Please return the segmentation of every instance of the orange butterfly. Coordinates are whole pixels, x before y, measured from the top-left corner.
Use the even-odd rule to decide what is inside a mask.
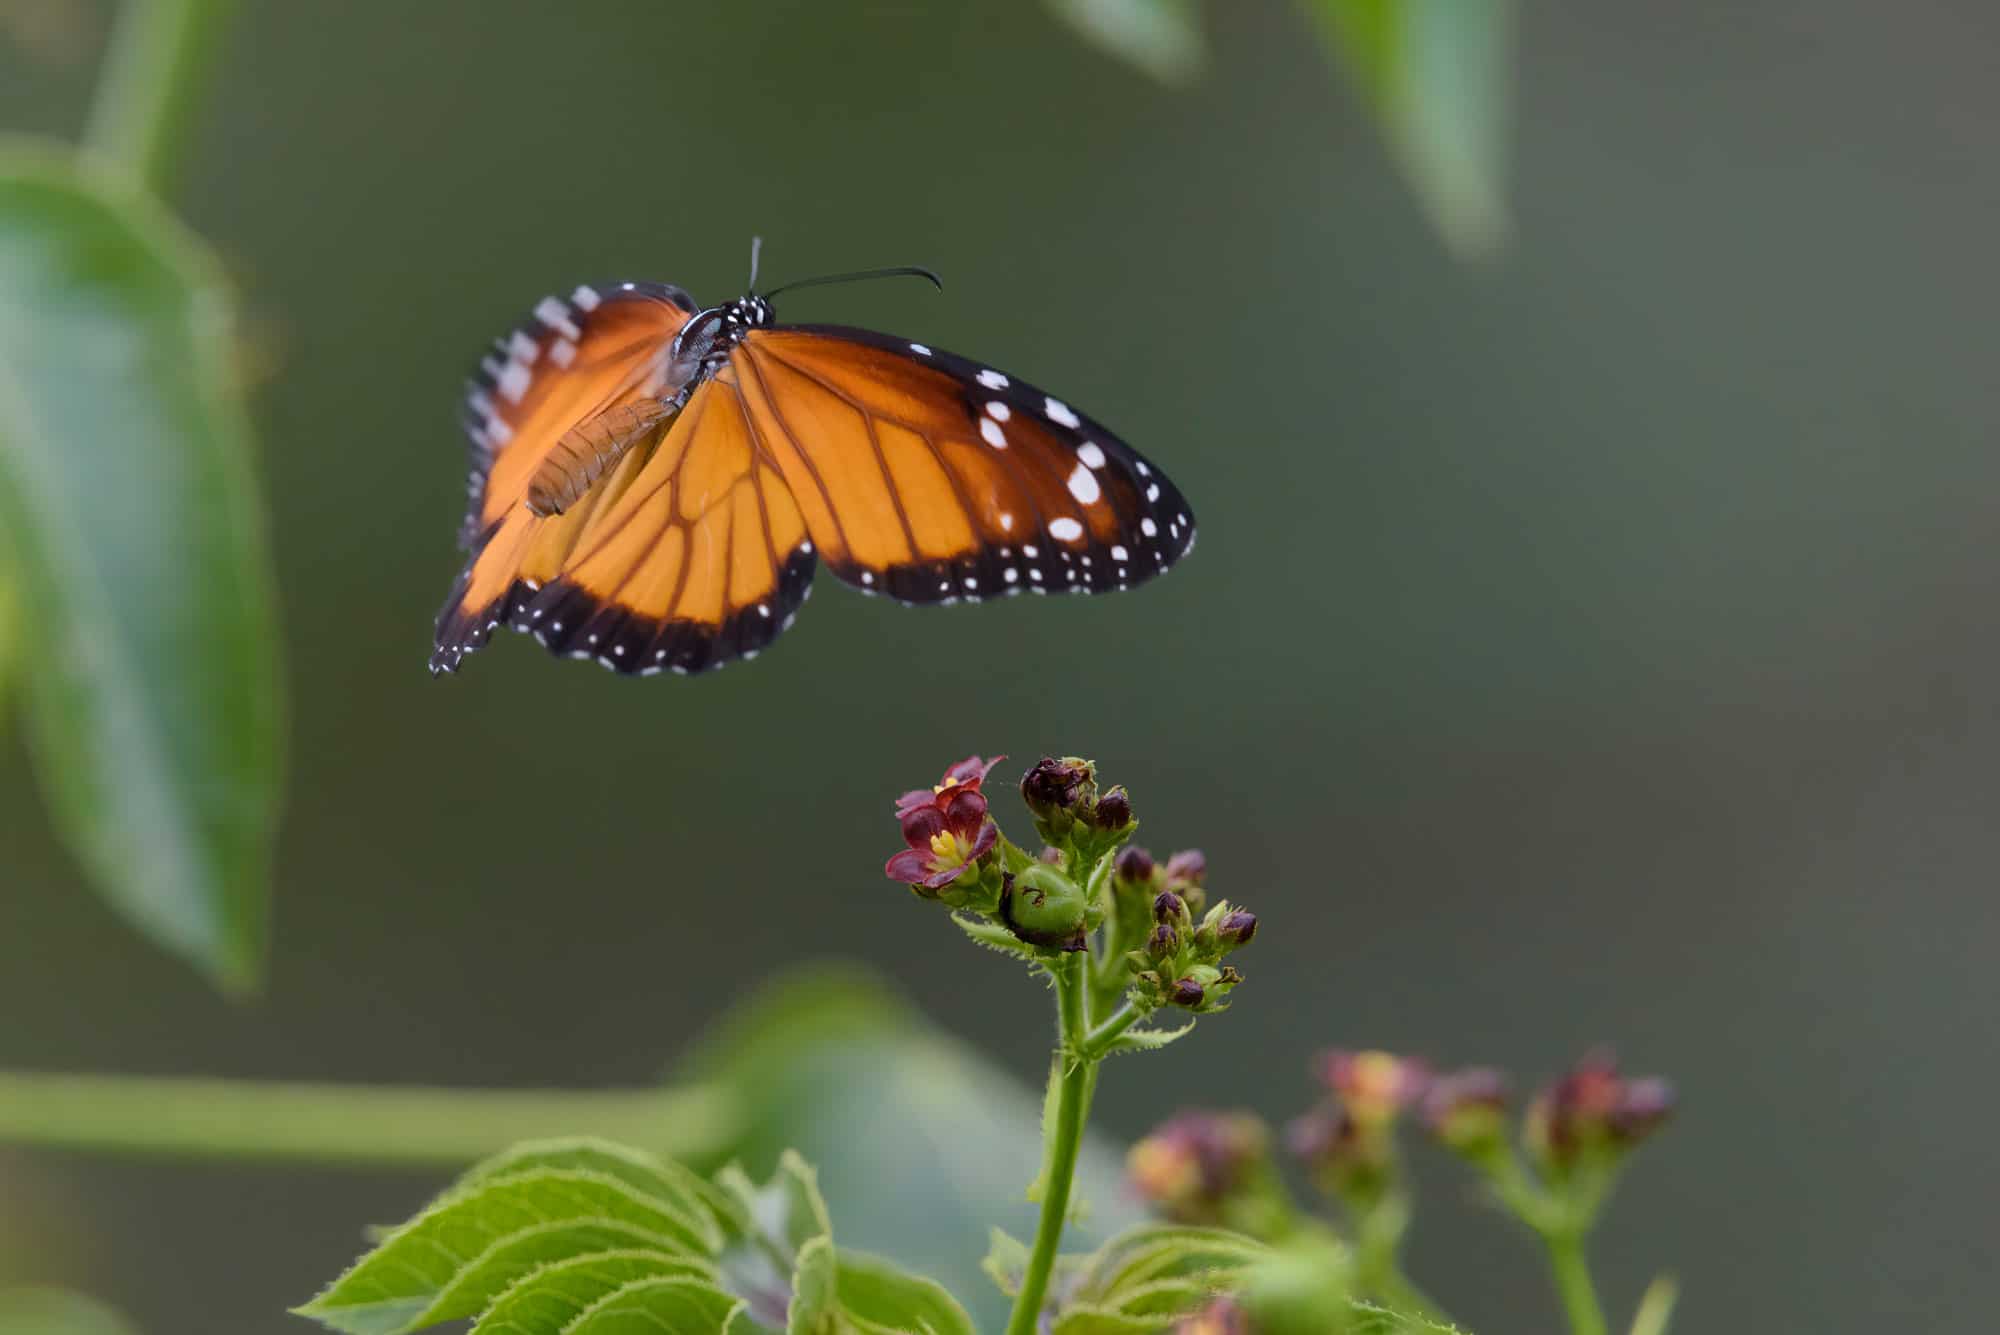
[[[472,445],[471,504],[460,538],[470,557],[438,619],[432,672],[453,671],[502,624],[533,634],[552,651],[629,673],[694,672],[754,656],[793,622],[819,557],[842,582],[910,604],[967,601],[1024,590],[1087,593],[1129,588],[1168,568],[1194,544],[1190,507],[1170,482],[1135,451],[1060,400],[998,371],[913,341],[845,327],[776,324],[768,297],[754,294],[705,310],[674,285],[626,282],[548,298],[482,362],[467,395],[464,420]],[[832,281],[926,270],[897,269],[807,281]]]

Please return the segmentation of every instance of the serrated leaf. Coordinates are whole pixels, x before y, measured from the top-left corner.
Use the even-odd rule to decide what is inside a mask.
[[[656,1241],[652,1248],[674,1255],[706,1257],[711,1229],[691,1225],[678,1208],[605,1173],[578,1169],[535,1168],[468,1185],[445,1195],[361,1259],[322,1294],[296,1311],[348,1335],[391,1335],[440,1320],[474,1316],[503,1289],[551,1258],[550,1247],[562,1244],[563,1233],[538,1231],[564,1223],[586,1229],[637,1230]],[[512,1250],[530,1236],[543,1244]]]
[[[1065,1307],[1049,1327],[1051,1335],[1158,1335],[1165,1330],[1167,1324],[1157,1317],[1137,1316],[1092,1304],[1079,1304]]]
[[[548,1335],[713,1335],[734,1330],[747,1305],[742,1300],[700,1281],[675,1277],[656,1277],[631,1281],[604,1295],[570,1322]]]
[[[280,689],[272,580],[243,406],[230,370],[230,305],[212,262],[194,239],[132,188],[100,181],[64,158],[19,147],[0,150],[0,538],[35,647],[22,657],[29,697],[25,727],[53,821],[97,890],[138,928],[231,990],[252,986],[261,968],[279,781]]]
[[[749,1118],[739,1152],[750,1162],[767,1162],[790,1144],[815,1163],[825,1195],[838,1206],[838,1244],[870,1250],[939,1280],[964,1301],[984,1328],[999,1329],[1005,1322],[1006,1300],[985,1281],[977,1262],[995,1225],[1023,1235],[1035,1227],[1035,1211],[1022,1200],[1022,1179],[1040,1157],[1035,1094],[958,1041],[949,1038],[869,975],[849,970],[818,970],[781,982],[732,1016],[705,1041],[687,1074],[728,1092]],[[1123,1187],[1123,1158],[1099,1138],[1087,1137],[1079,1164],[1077,1194],[1100,1202],[1093,1220],[1072,1230],[1083,1248],[1140,1216]]]
[[[1457,1325],[1440,1323],[1417,1315],[1397,1312],[1372,1302],[1357,1299],[1352,1301],[1353,1319],[1349,1327],[1353,1335],[1466,1335]]]
[[[49,1288],[32,1287],[0,1290],[0,1335],[134,1335],[135,1328],[113,1309],[94,1299],[75,1293]]]
[[[1105,1050],[1107,1056],[1127,1052],[1156,1051],[1165,1047],[1185,1036],[1195,1028],[1197,1020],[1191,1019],[1179,1027],[1171,1030],[1162,1030],[1147,1028],[1129,1030],[1111,1043]]]
[[[1023,959],[1031,963],[1039,964],[1042,958],[1034,947],[1022,941],[1002,925],[967,914],[952,914],[951,919],[970,940],[986,948]]]
[[[1198,0],[1050,0],[1050,8],[1082,35],[1110,53],[1167,84],[1183,84],[1198,75],[1206,63],[1206,43],[1201,29]]]
[[[679,1163],[597,1137],[569,1137],[526,1142],[478,1163],[463,1176],[455,1190],[540,1169],[576,1170],[599,1173],[625,1183],[644,1195],[667,1206],[700,1236],[702,1250],[712,1254],[724,1244],[724,1234],[712,1211],[717,1194],[709,1184]]]
[[[577,1256],[533,1270],[500,1294],[474,1324],[469,1335],[555,1335],[585,1313],[603,1297],[638,1280],[657,1278],[690,1279],[714,1285],[714,1278],[699,1262],[644,1250],[608,1250]]]
[[[919,1335],[976,1335],[976,1329],[968,1312],[945,1288],[929,1278],[908,1273],[884,1258],[843,1249],[838,1256],[835,1295],[843,1317],[871,1332],[915,1332]]]
[[[567,1220],[525,1228],[495,1241],[478,1256],[470,1259],[424,1310],[410,1318],[407,1329],[418,1329],[484,1309],[494,1295],[506,1292],[523,1277],[581,1256],[629,1251],[675,1259],[681,1272],[716,1278],[714,1266],[707,1260],[676,1253],[679,1240],[633,1225],[620,1225],[601,1222],[581,1224]]]
[[[787,1311],[787,1335],[818,1335],[827,1328],[827,1319],[834,1301],[837,1273],[835,1249],[830,1234],[821,1234],[807,1240],[796,1252],[791,1279],[791,1296]]]
[[[1155,1223],[1148,1223],[1126,1230],[1110,1240],[1088,1258],[1076,1289],[1079,1295],[1095,1301],[1115,1304],[1122,1303],[1126,1294],[1166,1278],[1196,1275],[1233,1276],[1271,1254],[1271,1247],[1255,1239],[1224,1229]]]
[[[1513,0],[1302,0],[1362,95],[1404,175],[1442,238],[1460,257],[1475,258],[1491,252],[1504,241],[1509,227],[1503,180],[1512,73],[1511,48],[1514,21]]]
[[[1031,1254],[1025,1243],[996,1227],[991,1230],[989,1250],[981,1263],[981,1269],[1005,1295],[1011,1298],[1018,1294]]]

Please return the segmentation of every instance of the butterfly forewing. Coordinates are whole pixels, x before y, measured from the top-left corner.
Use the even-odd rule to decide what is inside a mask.
[[[1062,401],[996,370],[919,343],[837,326],[767,326],[768,308],[750,298],[720,311],[734,323],[717,359],[681,358],[706,370],[670,372],[670,350],[696,306],[676,287],[624,283],[546,302],[485,361],[467,397],[466,423],[474,448],[473,496],[463,535],[473,553],[439,619],[433,670],[449,671],[503,623],[534,634],[552,651],[627,672],[698,671],[755,654],[784,630],[807,595],[818,555],[848,584],[913,603],[950,603],[1030,590],[1087,593],[1129,588],[1167,569],[1193,546],[1193,519],[1184,498],[1146,459]]]
[[[1097,592],[1131,587],[1170,567],[1193,543],[1193,520],[1186,501],[1163,475],[1122,441],[1054,396],[989,367],[911,341],[835,326],[783,326],[750,332],[731,361],[758,436],[791,483],[829,567],[848,584],[917,604],[969,600],[1027,590]]]

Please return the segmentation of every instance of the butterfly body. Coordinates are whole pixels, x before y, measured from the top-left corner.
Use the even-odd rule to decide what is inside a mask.
[[[838,326],[778,324],[769,299],[754,294],[705,309],[671,284],[620,283],[547,299],[483,361],[468,391],[465,421],[473,452],[472,501],[461,537],[471,556],[439,617],[432,671],[452,671],[502,625],[533,634],[552,651],[629,673],[694,672],[755,656],[792,622],[821,560],[850,586],[910,603],[947,604],[1021,592],[1101,592],[1130,587],[1162,572],[1193,545],[1188,504],[1158,470],[1103,428],[1048,394],[996,370],[910,340]]]

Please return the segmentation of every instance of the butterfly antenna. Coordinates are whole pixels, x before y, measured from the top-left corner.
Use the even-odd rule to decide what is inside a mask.
[[[922,277],[942,292],[942,281],[935,272],[923,266],[897,266],[820,276],[798,280],[785,284],[763,295],[768,299],[783,292],[806,287],[901,276]]]
[[[753,235],[751,249],[750,270],[749,279],[746,285],[746,291],[754,292],[758,276],[762,242],[762,237]]]

